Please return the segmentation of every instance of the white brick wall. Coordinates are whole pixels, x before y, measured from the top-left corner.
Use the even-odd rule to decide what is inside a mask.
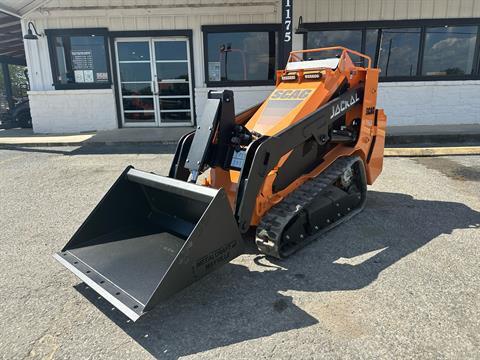
[[[33,130],[37,133],[58,133],[81,132],[85,131],[113,129],[118,128],[113,90],[108,89],[104,90],[75,90],[29,91],[30,106],[33,120]]]
[[[384,108],[388,118],[389,126],[476,124],[480,124],[480,81],[433,81],[431,82],[414,82],[380,83],[379,87],[378,106]],[[110,129],[118,128],[113,90],[101,90],[29,91],[31,111],[32,111],[34,131],[38,133],[63,133]],[[265,99],[273,89],[271,85],[257,87],[228,87],[235,93],[235,110],[239,112]],[[207,92],[214,88],[195,88],[195,99],[197,118],[201,115],[207,96]]]
[[[471,124],[480,124],[480,81],[446,81],[379,83],[378,106],[384,108],[388,118],[388,125],[392,126],[415,125],[440,125]]]
[[[384,108],[388,118],[388,126],[431,125],[480,124],[480,81],[445,81],[411,82],[380,83],[378,94],[378,107]],[[274,87],[264,86],[262,87],[247,87],[227,88],[234,91],[235,99],[235,109],[237,113],[265,99]],[[207,92],[214,88],[195,88],[195,100],[197,116],[201,115],[207,96]]]
[[[266,1],[260,0],[239,1],[235,0],[182,0],[178,1],[146,0],[137,1],[139,6],[129,6],[121,10],[120,5],[136,5],[135,0],[130,1],[108,0],[101,1],[51,0],[46,6],[31,13],[21,21],[25,34],[27,21],[33,21],[38,31],[42,33],[45,29],[62,28],[104,27],[112,31],[192,29],[193,33],[193,55],[197,112],[201,114],[208,90],[205,86],[202,25],[229,24],[246,24],[279,23],[281,2],[277,0]],[[43,36],[36,41],[25,42],[27,60],[31,82],[31,89],[36,91],[30,93],[32,105],[32,120],[35,132],[63,132],[82,131],[118,127],[114,109],[107,113],[107,109],[113,109],[114,97],[103,93],[101,102],[91,101],[92,113],[87,117],[75,111],[68,113],[67,108],[78,109],[78,102],[89,101],[79,92],[69,90],[65,92],[53,90],[47,38]],[[263,100],[270,92],[263,87],[254,88],[237,88],[236,97],[236,109],[243,109],[254,103]],[[185,3],[189,3],[192,7],[184,7]],[[116,69],[114,63],[112,69]]]
[[[193,56],[195,75],[195,101],[197,115],[201,114],[208,92],[205,83],[203,48],[201,26],[218,24],[279,23],[281,0],[264,1],[260,0],[241,1],[231,0],[186,0],[174,1],[152,0],[109,0],[101,1],[51,0],[46,6],[31,13],[21,21],[25,34],[27,21],[33,20],[39,32],[52,28],[105,27],[113,30],[193,29]],[[34,131],[39,132],[70,132],[117,128],[117,123],[113,90],[76,91],[53,91],[47,40],[44,35],[38,41],[25,41],[32,90],[30,94]],[[480,122],[480,81],[451,81],[447,82],[421,82],[381,83],[379,91],[379,106],[384,107],[389,119],[389,125],[438,124],[471,124]],[[294,7],[295,23],[301,14],[305,22],[409,19],[463,17],[478,17],[480,13],[480,0],[354,0],[297,0]],[[235,92],[236,112],[240,111],[263,100],[274,87],[232,87]],[[294,35],[294,50],[302,47],[302,35]],[[120,3],[127,5],[138,4],[138,7],[119,8]],[[183,7],[185,3],[192,4],[189,8]]]

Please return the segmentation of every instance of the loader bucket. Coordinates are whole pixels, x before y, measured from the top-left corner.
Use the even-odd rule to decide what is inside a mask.
[[[53,256],[99,294],[134,321],[162,301],[239,255],[243,252],[243,242],[226,195],[224,191],[201,186],[141,171],[128,167],[119,178],[64,248]]]

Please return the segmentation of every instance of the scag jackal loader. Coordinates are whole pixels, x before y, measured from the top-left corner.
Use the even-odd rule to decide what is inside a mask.
[[[276,88],[264,102],[235,116],[233,91],[210,91],[197,129],[180,138],[168,177],[140,171],[129,165],[68,243],[55,257],[82,280],[131,319],[135,320],[150,310],[158,303],[243,253],[245,233],[255,228],[255,242],[260,252],[275,258],[286,258],[325,232],[361,211],[365,203],[368,184],[372,184],[382,170],[386,119],[383,110],[376,108],[379,69],[371,68],[369,57],[345,48],[337,47],[292,52],[285,69],[277,72]],[[303,58],[334,50],[342,54],[336,57],[313,60]],[[355,66],[349,54],[361,59],[363,67]]]

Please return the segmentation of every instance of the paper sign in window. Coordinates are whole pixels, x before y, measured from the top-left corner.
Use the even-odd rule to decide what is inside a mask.
[[[221,70],[221,66],[220,62],[208,62],[208,67],[209,81],[220,81],[221,79],[221,74],[220,76]]]
[[[84,70],[84,82],[86,83],[90,83],[94,82],[94,79],[93,70]]]
[[[106,72],[97,72],[96,75],[96,80],[99,81],[108,81],[108,73]]]
[[[82,70],[76,70],[74,71],[75,81],[77,83],[81,83],[85,82],[84,77],[84,71]]]

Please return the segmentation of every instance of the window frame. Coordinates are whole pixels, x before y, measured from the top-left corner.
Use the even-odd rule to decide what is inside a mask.
[[[361,52],[364,53],[366,42],[366,30],[380,30],[383,28],[395,29],[408,28],[420,28],[420,37],[416,75],[412,76],[401,76],[379,77],[380,82],[422,81],[476,80],[480,80],[480,18],[453,18],[451,19],[430,19],[371,21],[347,22],[321,23],[303,23],[301,26],[307,30],[303,37],[303,48],[307,50],[308,35],[310,31],[351,30],[358,30],[362,31],[362,44]],[[430,27],[440,27],[442,26],[477,26],[477,34],[473,62],[473,73],[464,75],[421,75],[425,45],[426,33],[426,29]],[[379,51],[379,42],[377,37],[377,46],[375,51],[375,55],[372,59],[373,66],[377,66]]]
[[[281,24],[271,24],[251,24],[219,25],[204,25],[200,28],[203,34],[203,49],[204,71],[204,79],[206,86],[214,88],[218,87],[233,86],[237,87],[246,86],[266,86],[275,84],[275,79],[269,80],[249,80],[231,81],[215,81],[213,82],[208,80],[208,34],[213,33],[245,32],[276,32],[276,50],[275,48],[276,63],[280,63],[280,56],[283,52],[283,44],[280,40]]]
[[[113,83],[111,67],[111,62],[109,40],[109,32],[107,28],[77,28],[73,29],[46,29],[45,32],[47,39],[53,83],[55,90],[68,90],[91,89],[110,89]],[[104,44],[108,77],[108,82],[100,83],[77,83],[63,84],[58,81],[57,75],[59,72],[57,61],[54,39],[57,36],[87,36],[89,35],[104,36]]]

